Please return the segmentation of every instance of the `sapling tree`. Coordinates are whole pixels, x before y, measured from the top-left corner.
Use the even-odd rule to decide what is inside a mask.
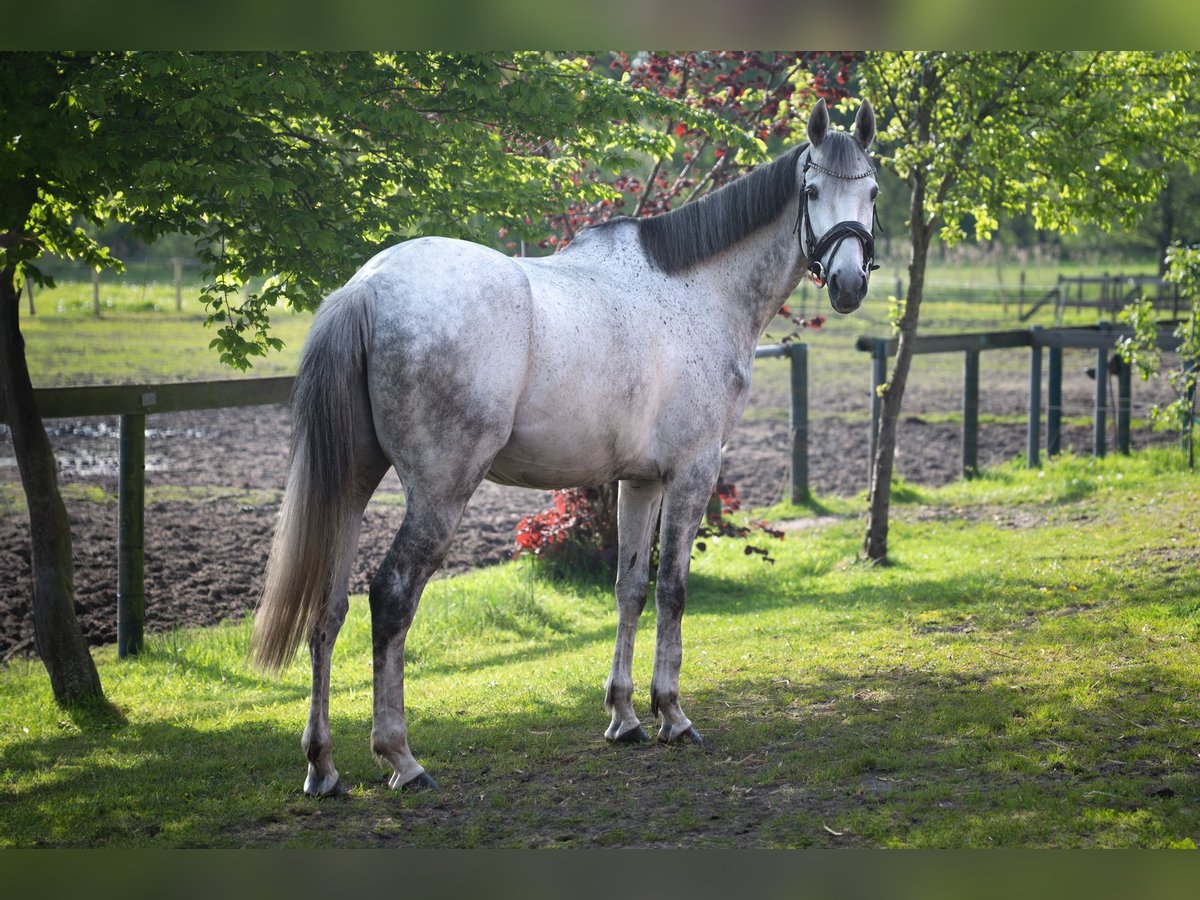
[[[1200,246],[1175,245],[1169,248],[1166,257],[1166,280],[1178,285],[1180,295],[1187,302],[1186,313],[1174,326],[1173,334],[1179,340],[1177,364],[1166,373],[1175,398],[1169,404],[1152,406],[1151,415],[1156,427],[1177,431],[1188,460],[1189,470],[1195,471],[1195,439],[1197,424],[1196,394],[1200,375]],[[1132,328],[1132,334],[1120,340],[1118,349],[1125,361],[1133,365],[1144,380],[1161,373],[1163,355],[1158,343],[1160,327],[1152,302],[1145,298],[1128,306],[1120,315],[1121,320]]]
[[[908,187],[911,254],[906,295],[897,299],[898,353],[882,393],[882,412],[871,474],[869,518],[861,554],[872,562],[887,562],[889,513],[897,427],[917,333],[929,248],[935,235],[950,245],[964,238],[964,222],[973,221],[976,237],[986,238],[997,228],[1000,214],[1031,213],[1037,228],[1070,232],[1081,222],[1134,225],[1164,185],[1171,165],[1196,159],[1200,132],[1193,109],[1200,53],[1017,51],[1012,52],[867,52],[858,70],[863,94],[873,103],[881,125],[877,141],[879,163],[892,169]]]

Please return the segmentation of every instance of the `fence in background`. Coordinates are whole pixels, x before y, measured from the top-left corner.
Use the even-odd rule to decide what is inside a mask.
[[[74,387],[35,389],[35,399],[42,419],[119,415],[118,561],[117,622],[119,657],[139,653],[143,645],[145,601],[144,574],[145,419],[148,414],[284,403],[289,399],[294,378],[289,376],[189,383]],[[0,408],[0,421],[5,420],[4,410]]]
[[[1098,315],[1107,315],[1113,318],[1127,305],[1142,298],[1149,299],[1158,310],[1170,312],[1171,318],[1178,318],[1181,308],[1186,305],[1179,295],[1178,285],[1164,280],[1159,276],[1104,274],[1097,276],[1081,276],[1067,277],[1059,275],[1055,286],[1033,302],[1027,310],[1020,306],[1018,312],[1021,321],[1026,321],[1046,305],[1053,304],[1055,325],[1061,325],[1066,309],[1074,305],[1077,312],[1086,308],[1097,310]]]
[[[1093,422],[1093,454],[1103,456],[1106,450],[1109,354],[1119,339],[1130,334],[1130,329],[1102,323],[1093,327],[1058,328],[1046,329],[1035,325],[1032,329],[916,337],[914,354],[961,352],[964,356],[963,382],[962,469],[965,478],[973,477],[978,468],[979,354],[987,350],[1030,347],[1027,458],[1030,468],[1039,466],[1041,444],[1042,350],[1048,350],[1046,429],[1046,452],[1052,456],[1061,450],[1062,392],[1062,350],[1069,348],[1093,349],[1096,353]],[[870,447],[869,458],[873,466],[882,404],[879,388],[887,382],[887,358],[897,352],[898,339],[859,337],[855,349],[872,354]],[[1116,409],[1118,451],[1128,454],[1130,447],[1131,396],[1131,366],[1118,357],[1113,366],[1119,382]],[[1170,332],[1174,322],[1159,327],[1158,347],[1171,352],[1179,347],[1179,339]]]
[[[140,652],[143,642],[145,598],[144,575],[145,428],[148,414],[286,403],[291,395],[293,376],[186,383],[48,388],[35,390],[37,407],[43,419],[119,415],[118,564],[118,652],[121,657]],[[1068,348],[1091,348],[1097,352],[1094,453],[1105,454],[1108,352],[1128,330],[1108,327],[1043,329],[1038,326],[1025,330],[917,337],[915,353],[964,353],[962,457],[964,477],[972,477],[977,469],[979,389],[979,353],[990,349],[1031,347],[1028,440],[1028,462],[1032,468],[1040,462],[1042,351],[1049,350],[1047,422],[1047,453],[1059,453],[1062,410],[1062,350]],[[791,472],[789,500],[797,504],[809,499],[808,444],[808,346],[801,342],[758,347],[754,358],[787,358],[790,363],[789,435]],[[856,348],[872,355],[870,457],[873,461],[882,403],[877,388],[887,381],[887,359],[897,351],[897,339],[858,338]],[[1122,453],[1129,450],[1131,380],[1128,366],[1122,362],[1118,373],[1117,442]],[[1175,351],[1179,341],[1163,327],[1158,346]]]

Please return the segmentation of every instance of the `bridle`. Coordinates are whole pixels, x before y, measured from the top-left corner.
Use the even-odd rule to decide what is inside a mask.
[[[817,287],[823,287],[826,282],[826,270],[820,261],[828,252],[831,257],[849,236],[860,241],[863,251],[863,270],[864,276],[881,267],[873,263],[874,239],[873,229],[878,222],[877,212],[873,201],[872,229],[868,230],[858,221],[850,220],[839,222],[826,231],[818,241],[813,230],[808,209],[807,172],[811,168],[830,176],[845,180],[856,180],[876,174],[874,166],[856,175],[847,175],[826,169],[810,159],[805,161],[799,193],[798,216],[792,233],[799,233],[800,249],[809,263],[808,268]],[[805,225],[802,234],[800,230],[801,222]]]

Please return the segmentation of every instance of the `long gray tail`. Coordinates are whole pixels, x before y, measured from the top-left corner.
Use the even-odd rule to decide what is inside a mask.
[[[353,500],[356,437],[372,430],[367,395],[365,362],[372,331],[374,291],[369,285],[354,285],[331,294],[318,310],[303,351],[292,396],[293,430],[288,477],[267,567],[264,591],[258,605],[251,644],[254,662],[267,670],[277,671],[291,661],[301,641],[310,637],[333,590],[347,549],[345,535],[355,510]]]

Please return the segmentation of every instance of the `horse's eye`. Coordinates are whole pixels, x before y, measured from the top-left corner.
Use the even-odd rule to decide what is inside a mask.
[[[879,187],[872,187],[870,194],[870,199],[874,202],[877,198],[879,194]]]
[[[805,192],[809,200],[818,200],[818,192],[816,187],[810,185],[805,187]]]

